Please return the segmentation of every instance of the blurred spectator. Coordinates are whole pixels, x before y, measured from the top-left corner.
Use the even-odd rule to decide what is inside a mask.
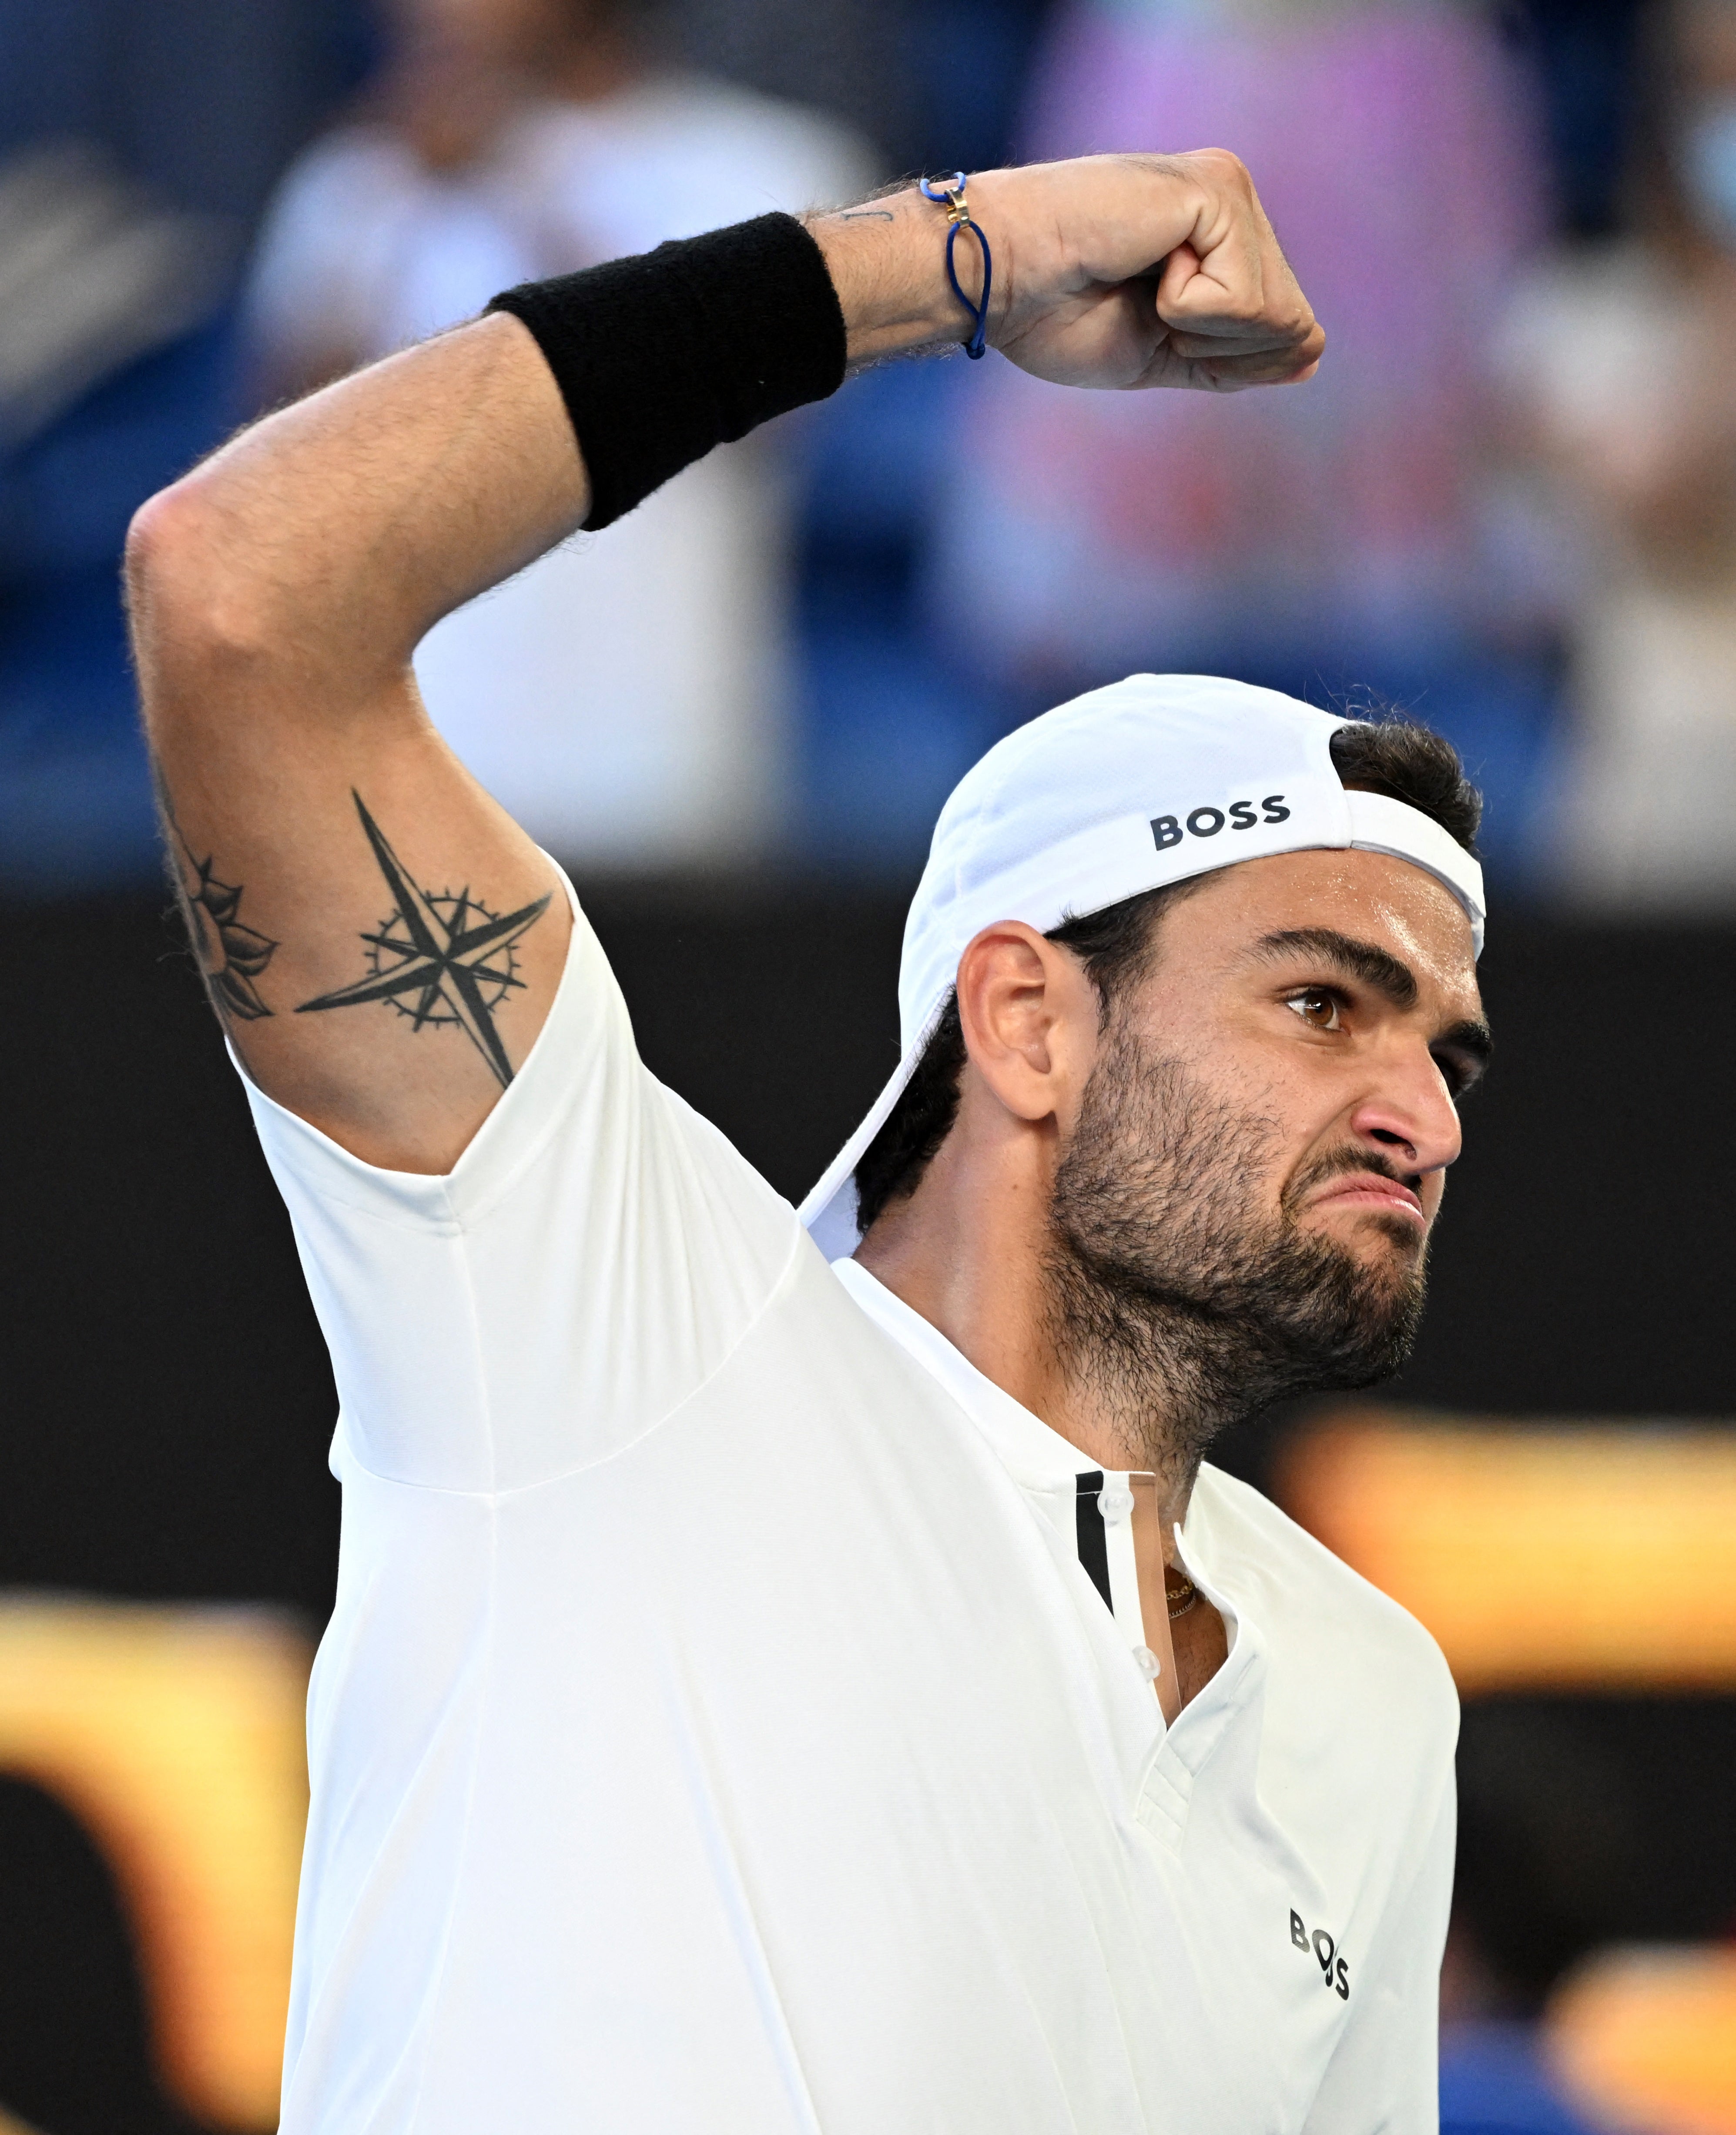
[[[312,148],[293,167],[268,221],[254,282],[252,319],[268,390],[297,390],[475,312],[500,287],[594,263],[762,212],[848,196],[871,179],[865,151],[834,123],[747,91],[660,70],[648,62],[625,0],[396,0],[393,52],[365,114]],[[437,627],[418,653],[417,669],[432,715],[476,774],[544,844],[588,864],[650,866],[741,857],[766,840],[781,809],[787,543],[786,477],[776,436],[726,449],[682,476],[617,526],[569,545]]]
[[[1038,155],[1221,143],[1244,156],[1329,336],[1326,362],[1306,388],[1225,403],[1202,395],[1055,395],[1007,366],[994,366],[950,468],[945,609],[954,631],[989,670],[1018,678],[1032,705],[1132,667],[1204,668],[1330,699],[1359,685],[1406,702],[1453,737],[1491,795],[1487,840],[1497,860],[1518,844],[1553,682],[1549,658],[1530,637],[1531,597],[1502,546],[1485,361],[1507,285],[1541,220],[1542,190],[1525,104],[1502,45],[1473,9],[1398,0],[1074,0],[1039,71],[1028,145]]]
[[[1729,353],[1736,322],[1736,9],[1725,0],[1675,0],[1655,17],[1653,127],[1635,185],[1635,234],[1627,243],[1564,257],[1541,272],[1520,299],[1506,339],[1512,392],[1556,508],[1561,539],[1578,537],[1581,554],[1572,612],[1572,690],[1579,731],[1565,772],[1557,839],[1560,878],[1571,895],[1589,903],[1684,910],[1736,908],[1736,380]]]

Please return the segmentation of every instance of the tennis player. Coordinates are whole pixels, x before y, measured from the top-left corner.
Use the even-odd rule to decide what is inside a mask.
[[[418,704],[409,661],[432,622],[581,526],[604,525],[714,443],[839,385],[849,364],[965,338],[1062,385],[1236,387],[1305,378],[1323,341],[1239,162],[1218,152],[1001,170],[800,221],[776,215],[501,298],[489,315],[272,415],[143,510],[129,556],[139,661],[170,844],[200,955],[293,1221],[341,1392],[342,1566],[310,1697],[312,1789],[283,2099],[285,2135],[1415,2135],[1434,2126],[1434,2003],[1452,1866],[1453,1696],[1439,1653],[1415,1624],[1202,1454],[1221,1425],[1285,1392],[1368,1382],[1405,1353],[1464,1088],[1482,1063],[1474,799],[1445,745],[1221,680],[1135,676],[1058,709],[996,746],[948,802],[911,913],[901,980],[903,1055],[883,1096],[799,1214],[639,1063],[620,994],[564,879],[451,758]]]

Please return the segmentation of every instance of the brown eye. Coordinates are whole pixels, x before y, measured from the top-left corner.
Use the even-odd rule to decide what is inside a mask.
[[[1335,994],[1322,989],[1309,989],[1289,998],[1285,1004],[1312,1028],[1324,1031],[1334,1031],[1339,1028],[1339,1002]]]

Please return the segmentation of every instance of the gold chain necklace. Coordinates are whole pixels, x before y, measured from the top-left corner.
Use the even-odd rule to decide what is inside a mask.
[[[1181,1584],[1173,1587],[1168,1585],[1168,1579],[1171,1575],[1166,1572],[1166,1599],[1168,1616],[1172,1622],[1188,1613],[1198,1600],[1198,1590],[1194,1582],[1184,1575],[1178,1574],[1172,1575],[1180,1579]]]

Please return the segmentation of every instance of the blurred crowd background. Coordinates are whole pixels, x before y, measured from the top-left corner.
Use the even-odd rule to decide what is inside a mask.
[[[303,1789],[299,1708],[335,1562],[330,1380],[283,1222],[164,907],[116,577],[129,513],[250,414],[476,311],[496,289],[764,211],[844,200],[900,174],[1112,149],[1226,144],[1245,157],[1331,344],[1308,389],[1235,398],[1057,394],[995,359],[892,364],[691,470],[604,535],[580,537],[432,632],[417,661],[428,709],[471,768],[583,884],[653,1063],[799,1195],[883,1076],[901,909],[945,792],[989,741],[1061,697],[1133,669],[1218,671],[1344,707],[1403,705],[1446,731],[1484,789],[1498,1064],[1451,1200],[1428,1334],[1391,1406],[1284,1411],[1239,1431],[1223,1455],[1424,1617],[1466,1695],[1460,1881],[1443,1989],[1443,2125],[1455,2135],[1736,2135],[1736,1452],[1725,1234],[1736,1167],[1724,1123],[1736,1010],[1736,4],[1728,0],[0,0],[0,956],[8,1186],[0,1293],[0,2135],[172,2135],[270,2128]]]
[[[147,874],[156,860],[114,588],[123,524],[141,499],[251,413],[476,310],[496,288],[764,211],[843,199],[899,172],[1146,143],[1231,143],[1246,158],[1332,340],[1332,358],[1308,391],[1238,399],[1057,395],[999,365],[899,364],[691,472],[604,537],[578,541],[435,632],[418,661],[431,712],[486,782],[560,854],[589,873],[794,866],[869,879],[906,873],[952,779],[998,733],[1081,686],[1134,668],[1224,671],[1334,702],[1402,701],[1452,734],[1488,792],[1487,856],[1502,888],[1545,905],[1705,913],[1736,900],[1736,394],[1720,336],[1736,313],[1736,28],[1724,5],[1516,0],[1501,10],[1434,0],[961,0],[945,8],[781,0],[5,0],[0,28],[0,850],[7,881],[37,893]]]

